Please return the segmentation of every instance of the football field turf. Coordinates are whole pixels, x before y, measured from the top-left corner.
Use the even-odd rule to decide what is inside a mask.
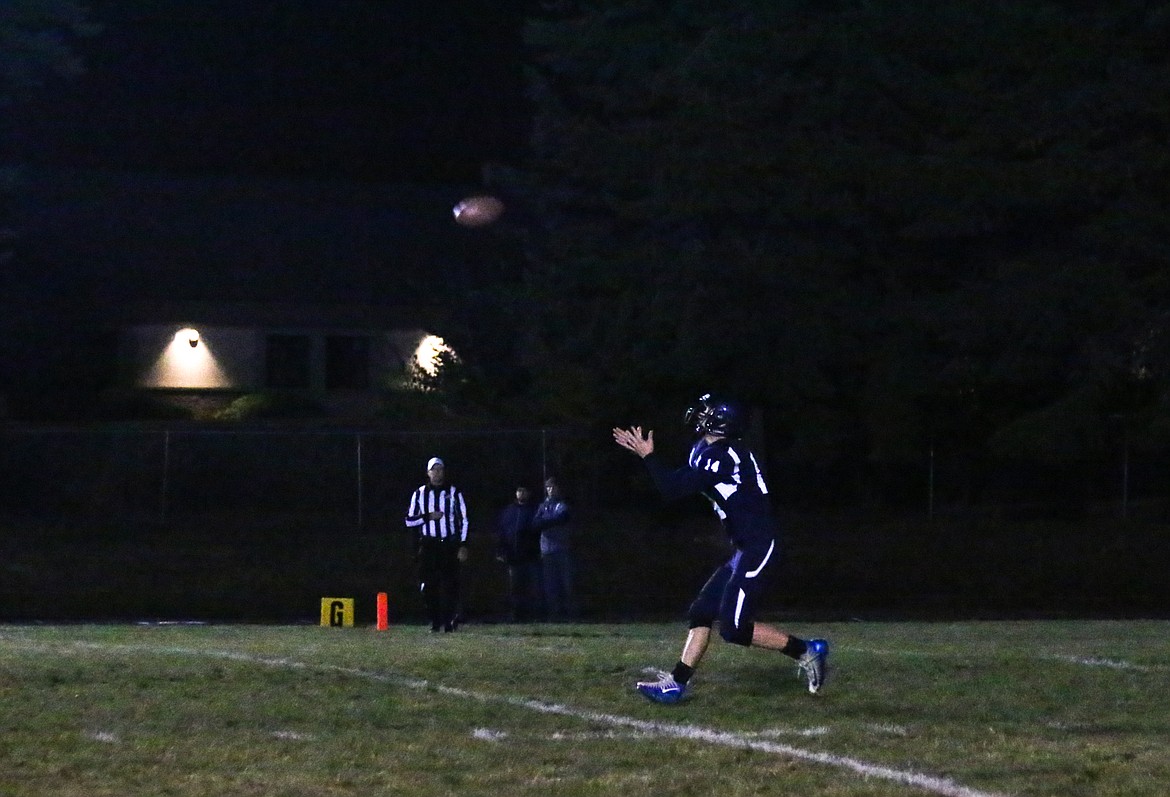
[[[387,631],[296,626],[80,625],[0,627],[0,795],[218,795],[700,795],[811,794],[837,797],[868,795],[1170,795],[1170,621],[1114,621],[788,624],[793,633],[831,639],[833,672],[821,695],[809,696],[790,661],[773,652],[740,649],[715,640],[686,701],[673,707],[648,704],[631,689],[634,681],[675,662],[685,630],[680,624],[475,625],[437,636],[420,626],[393,626]]]

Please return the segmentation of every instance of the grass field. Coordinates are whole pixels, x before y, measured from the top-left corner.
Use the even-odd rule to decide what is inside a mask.
[[[1062,622],[792,624],[792,632],[831,639],[834,673],[821,695],[808,696],[787,658],[714,642],[688,701],[674,707],[646,704],[630,687],[648,668],[671,666],[685,630],[679,625],[470,626],[452,635],[432,635],[419,626],[342,629],[293,626],[0,626],[0,795],[16,796],[192,795],[703,795],[808,794],[850,797],[885,795],[1170,795],[1170,621]]]

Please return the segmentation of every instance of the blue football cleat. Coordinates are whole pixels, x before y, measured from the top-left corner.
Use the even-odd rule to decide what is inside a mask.
[[[677,683],[670,674],[664,673],[657,681],[641,682],[637,683],[636,688],[642,695],[652,702],[669,704],[679,702],[686,693],[686,685]]]
[[[802,676],[807,680],[808,690],[811,694],[817,694],[827,679],[829,670],[828,663],[829,645],[826,639],[812,639],[807,644],[807,651],[798,659],[798,675]]]

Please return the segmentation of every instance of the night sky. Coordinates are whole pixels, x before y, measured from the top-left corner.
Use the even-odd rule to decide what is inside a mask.
[[[11,217],[22,254],[6,274],[8,292],[40,296],[84,292],[115,302],[161,298],[272,301],[406,301],[439,268],[458,284],[487,269],[487,238],[454,225],[450,207],[480,184],[484,163],[518,160],[528,121],[520,65],[523,0],[488,3],[455,0],[388,2],[377,0],[92,0],[87,5],[100,33],[73,43],[88,69],[79,79],[53,81],[19,98],[0,118],[4,162],[25,166]]]
[[[525,131],[523,92],[519,64],[522,0],[499,0],[491,3],[444,0],[202,0],[198,3],[149,0],[91,0],[91,18],[103,26],[101,34],[78,44],[89,71],[83,78],[43,88],[6,114],[12,158],[35,166],[129,170],[185,175],[236,175],[374,181],[477,182],[483,162],[514,158]]]

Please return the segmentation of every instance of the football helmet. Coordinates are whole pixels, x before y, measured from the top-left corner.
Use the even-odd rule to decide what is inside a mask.
[[[692,427],[695,433],[699,435],[711,434],[732,438],[741,437],[745,430],[745,411],[737,402],[713,397],[709,392],[699,397],[695,404],[688,408],[684,416],[684,423]]]

